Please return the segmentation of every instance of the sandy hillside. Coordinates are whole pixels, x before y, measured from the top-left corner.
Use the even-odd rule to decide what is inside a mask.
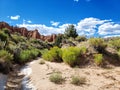
[[[45,64],[39,64],[40,60],[42,60],[41,58],[38,60],[34,61],[30,64],[28,65],[30,66],[32,70],[32,74],[30,76],[30,81],[37,89],[38,90],[120,90],[120,67],[116,67],[112,69],[93,68],[71,68],[67,65],[63,63],[59,63],[49,62],[45,61]],[[59,85],[60,84],[55,84],[51,82],[50,83],[49,77],[54,71],[58,71],[61,72],[63,77],[65,78],[65,82],[64,83]],[[75,75],[82,77],[85,77],[87,81],[85,85],[77,86],[74,85],[70,83],[71,81],[71,76],[72,76]]]

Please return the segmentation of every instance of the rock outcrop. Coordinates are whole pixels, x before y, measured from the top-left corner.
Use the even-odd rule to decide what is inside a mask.
[[[27,28],[23,27],[14,27],[9,25],[8,23],[4,22],[0,22],[0,29],[5,28],[7,28],[10,32],[11,33],[15,33],[16,32],[21,34],[22,36],[29,37],[37,39],[42,39],[40,40],[51,42],[55,41],[55,40],[57,36],[58,35],[54,34],[46,36],[40,34],[37,29],[33,30],[28,30]]]

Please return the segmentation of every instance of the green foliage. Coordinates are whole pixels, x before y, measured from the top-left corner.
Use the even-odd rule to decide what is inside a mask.
[[[65,80],[64,79],[60,73],[54,73],[50,75],[49,79],[50,81],[55,83],[56,84],[63,84],[61,83]]]
[[[53,61],[58,62],[62,61],[61,60],[61,57],[62,53],[61,49],[57,47],[54,47],[52,48],[41,56],[46,60],[53,62]]]
[[[3,28],[2,30],[5,34],[9,34],[9,30],[7,28]]]
[[[119,49],[117,53],[119,58],[120,58],[120,51]]]
[[[0,31],[0,40],[2,41],[6,41],[8,36],[7,34],[6,34],[2,31]]]
[[[26,40],[26,38],[22,36],[14,34],[13,36],[12,34],[12,37],[13,41],[17,43],[21,42],[25,42]]]
[[[40,50],[40,51],[42,55],[48,52],[48,49],[44,49]]]
[[[79,85],[87,83],[86,82],[86,78],[85,77],[73,76],[72,79],[71,83],[75,85]]]
[[[25,50],[21,51],[19,57],[18,55],[19,61],[18,62],[20,63],[24,63],[30,61],[32,59],[34,59],[40,55],[40,51],[37,49],[32,49],[30,50]]]
[[[69,38],[70,37],[76,38],[78,35],[74,26],[75,25],[69,25],[65,30],[65,32],[64,33],[65,37]]]
[[[62,44],[63,35],[58,35],[56,39],[55,38],[55,42],[54,45],[60,47],[61,42]]]
[[[114,39],[109,41],[109,44],[114,48],[117,50],[119,50],[120,48],[120,38],[116,38]]]
[[[95,54],[94,57],[94,61],[97,65],[101,65],[103,61],[103,55],[101,54]]]
[[[11,62],[9,61],[13,60],[13,55],[8,52],[5,50],[0,50],[0,59],[5,61],[6,62]]]
[[[89,42],[95,49],[101,53],[103,53],[105,49],[107,46],[107,45],[102,38],[91,38],[90,37]]]
[[[83,46],[79,48],[81,49],[80,50],[81,54],[85,54],[87,52],[87,48]]]
[[[69,47],[62,50],[62,57],[63,61],[71,66],[78,65],[80,60],[79,60],[81,55],[86,53],[86,50],[88,50],[84,47],[79,48],[77,47]]]
[[[74,39],[79,42],[86,41],[88,39],[84,36],[78,36]]]

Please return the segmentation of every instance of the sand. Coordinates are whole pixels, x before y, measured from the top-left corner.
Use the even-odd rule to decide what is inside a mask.
[[[57,63],[45,61],[45,64],[39,64],[39,63],[42,58],[39,59],[32,62],[29,66],[32,70],[32,73],[30,75],[30,83],[36,87],[36,90],[120,90],[120,67],[115,67],[111,69],[106,69],[95,67],[78,68],[72,68],[67,65],[63,63]],[[65,82],[61,84],[55,84],[52,82],[50,82],[49,78],[52,73],[54,72],[57,71],[61,72],[63,77],[65,78]],[[76,76],[85,77],[87,81],[85,81],[87,82],[83,85],[78,86],[71,84],[71,78],[72,76]]]

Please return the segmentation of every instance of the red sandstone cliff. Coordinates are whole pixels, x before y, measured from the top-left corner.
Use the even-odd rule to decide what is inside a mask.
[[[55,40],[56,36],[56,34],[54,34],[46,36],[40,34],[37,29],[33,30],[34,31],[30,31],[26,28],[22,27],[14,27],[9,25],[8,23],[4,22],[0,22],[0,29],[5,28],[7,28],[10,32],[11,33],[15,33],[16,32],[21,34],[22,36],[29,37],[37,39],[42,39],[40,40],[51,42]]]

